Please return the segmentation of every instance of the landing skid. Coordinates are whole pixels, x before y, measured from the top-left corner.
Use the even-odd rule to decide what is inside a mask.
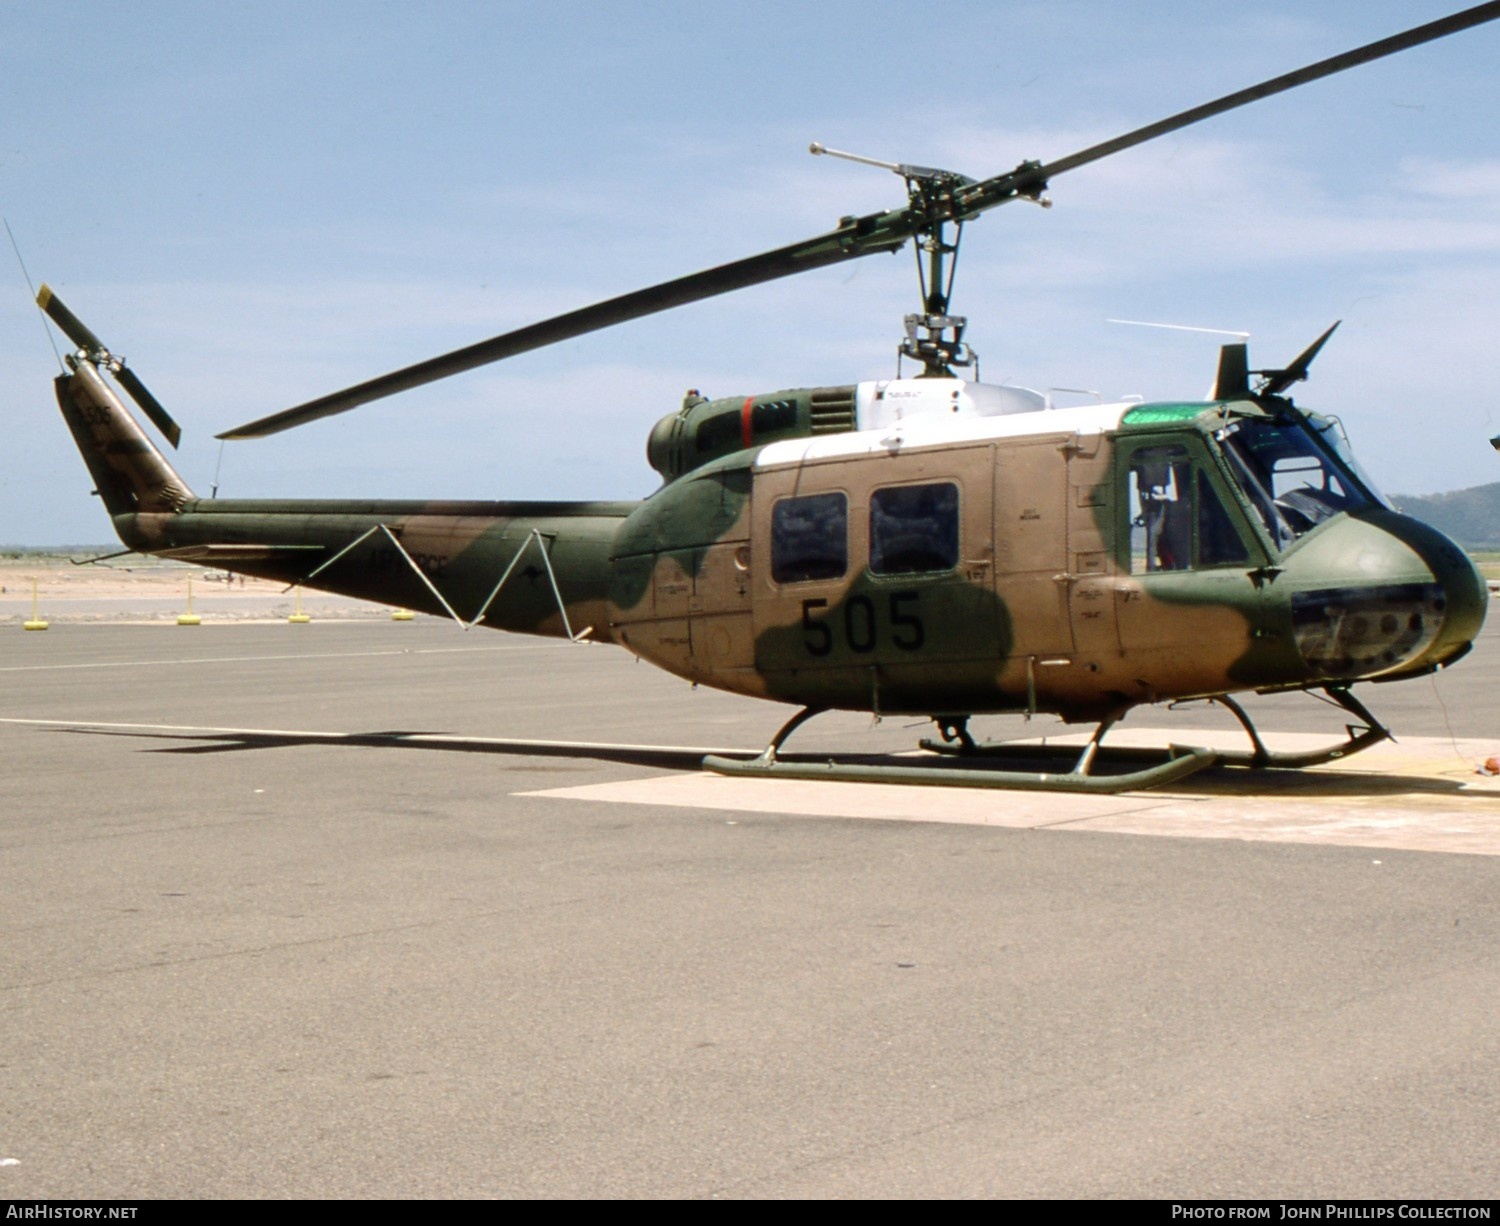
[[[703,759],[703,768],[723,775],[956,787],[1091,793],[1110,793],[1141,790],[1177,782],[1215,763],[1218,755],[1211,749],[1170,746],[1166,760],[1128,773],[1096,774],[1092,771],[1103,736],[1119,717],[1114,715],[1101,723],[1070,769],[1057,772],[1012,771],[992,768],[971,769],[951,765],[951,757],[923,765],[888,762],[796,762],[779,759],[777,753],[791,733],[823,709],[805,708],[784,725],[757,759],[736,759],[711,754]],[[968,743],[975,754],[984,756],[991,747]]]
[[[1176,783],[1208,767],[1217,765],[1254,769],[1300,769],[1340,759],[1390,738],[1390,733],[1345,687],[1326,687],[1328,697],[1361,722],[1346,725],[1347,739],[1337,744],[1297,753],[1268,750],[1244,708],[1227,694],[1211,699],[1234,715],[1251,742],[1250,750],[1224,750],[1172,744],[1163,750],[1134,747],[1111,748],[1106,754],[1111,763],[1149,763],[1134,770],[1117,773],[1096,773],[1102,741],[1124,711],[1102,720],[1083,748],[975,742],[967,731],[967,716],[938,720],[944,739],[920,741],[921,748],[939,756],[938,762],[826,762],[786,761],[777,756],[792,732],[825,709],[807,707],[784,724],[758,758],[744,759],[710,755],[703,759],[704,768],[719,774],[741,776],[1103,794],[1142,790]],[[959,760],[1006,761],[1058,761],[1058,771],[1023,771],[992,767],[972,768],[953,764]]]
[[[1345,757],[1391,738],[1391,734],[1347,688],[1327,687],[1325,691],[1329,698],[1358,719],[1361,723],[1346,725],[1347,740],[1340,744],[1298,753],[1271,751],[1266,748],[1249,717],[1237,701],[1225,694],[1212,699],[1232,713],[1244,728],[1253,746],[1252,752],[1226,751],[1220,753],[1220,764],[1255,769],[1273,768],[1298,769],[1322,764]]]
[[[1391,734],[1346,687],[1327,687],[1324,691],[1332,701],[1357,718],[1360,723],[1346,725],[1346,739],[1336,744],[1298,752],[1268,750],[1245,709],[1233,698],[1224,694],[1209,699],[1234,715],[1251,742],[1251,750],[1204,750],[1214,755],[1216,765],[1254,769],[1301,769],[1337,760],[1389,739]],[[976,756],[997,758],[1021,756],[1066,758],[1075,752],[1068,746],[1018,746],[1010,743],[976,744],[968,734],[964,720],[942,722],[943,740],[922,739],[920,747],[931,752],[958,757]],[[1137,747],[1114,747],[1108,752],[1114,760],[1148,760],[1159,757],[1161,750]],[[1096,732],[1090,743],[1095,745],[1101,736]],[[1173,747],[1178,752],[1189,747]]]

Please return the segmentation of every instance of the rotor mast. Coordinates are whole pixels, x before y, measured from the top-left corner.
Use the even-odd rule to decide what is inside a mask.
[[[905,334],[897,354],[922,363],[922,377],[952,377],[954,367],[977,366],[977,353],[962,339],[968,317],[949,313],[964,222],[977,211],[962,205],[957,193],[974,186],[977,181],[955,172],[901,163],[893,163],[834,149],[814,141],[808,148],[813,155],[828,155],[889,170],[904,178],[908,193],[907,217],[914,244],[923,311],[904,316]],[[1040,188],[1023,196],[1049,208],[1051,202],[1040,194]]]

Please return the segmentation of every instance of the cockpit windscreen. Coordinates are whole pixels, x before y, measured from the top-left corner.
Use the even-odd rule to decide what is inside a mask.
[[[1245,419],[1229,423],[1214,435],[1230,464],[1233,475],[1277,548],[1284,548],[1321,523],[1335,515],[1372,505],[1373,498],[1334,449],[1320,444],[1304,422]]]

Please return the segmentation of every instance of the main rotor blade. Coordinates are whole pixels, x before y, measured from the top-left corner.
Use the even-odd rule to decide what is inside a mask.
[[[601,302],[396,371],[224,432],[219,439],[242,439],[266,436],[475,368],[600,329],[743,288],[882,251],[893,251],[937,222],[971,217],[1018,198],[1036,199],[1054,176],[1234,109],[1345,70],[1500,18],[1500,0],[1491,1],[1279,76],[1045,164],[1030,162],[990,179],[954,187],[950,197],[925,210],[906,207],[846,220],[838,229],[798,243]]]
[[[1044,178],[1060,174],[1223,113],[1337,73],[1500,18],[1500,1],[1479,5],[1271,79],[1104,142],[1041,167],[1037,173]],[[993,179],[976,185],[981,190]]]
[[[910,236],[910,228],[876,235],[877,223],[903,214],[901,210],[859,219],[823,235],[588,306],[416,364],[221,433],[217,438],[234,440],[266,436],[503,359],[678,306],[884,250],[897,251]]]

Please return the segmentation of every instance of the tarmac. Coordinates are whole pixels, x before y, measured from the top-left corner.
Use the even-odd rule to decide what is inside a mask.
[[[0,1198],[319,1197],[1413,1197],[1493,1199],[1500,1191],[1500,786],[1476,768],[1500,747],[1493,703],[1500,666],[1500,627],[1449,673],[1359,692],[1400,741],[1306,773],[1210,771],[1170,790],[1103,798],[715,777],[694,769],[704,750],[757,751],[790,710],[690,687],[612,649],[461,630],[433,619],[337,621],[320,605],[311,624],[205,618],[202,626],[61,620],[43,634],[0,624],[0,751],[5,789],[0,856]],[[789,746],[808,755],[907,751],[925,731],[912,721],[831,715],[810,723]],[[1274,747],[1337,740],[1348,717],[1306,696],[1249,700]],[[1120,739],[1201,741],[1234,729],[1219,711],[1133,712]],[[1076,729],[998,720],[984,730],[1057,739]]]

